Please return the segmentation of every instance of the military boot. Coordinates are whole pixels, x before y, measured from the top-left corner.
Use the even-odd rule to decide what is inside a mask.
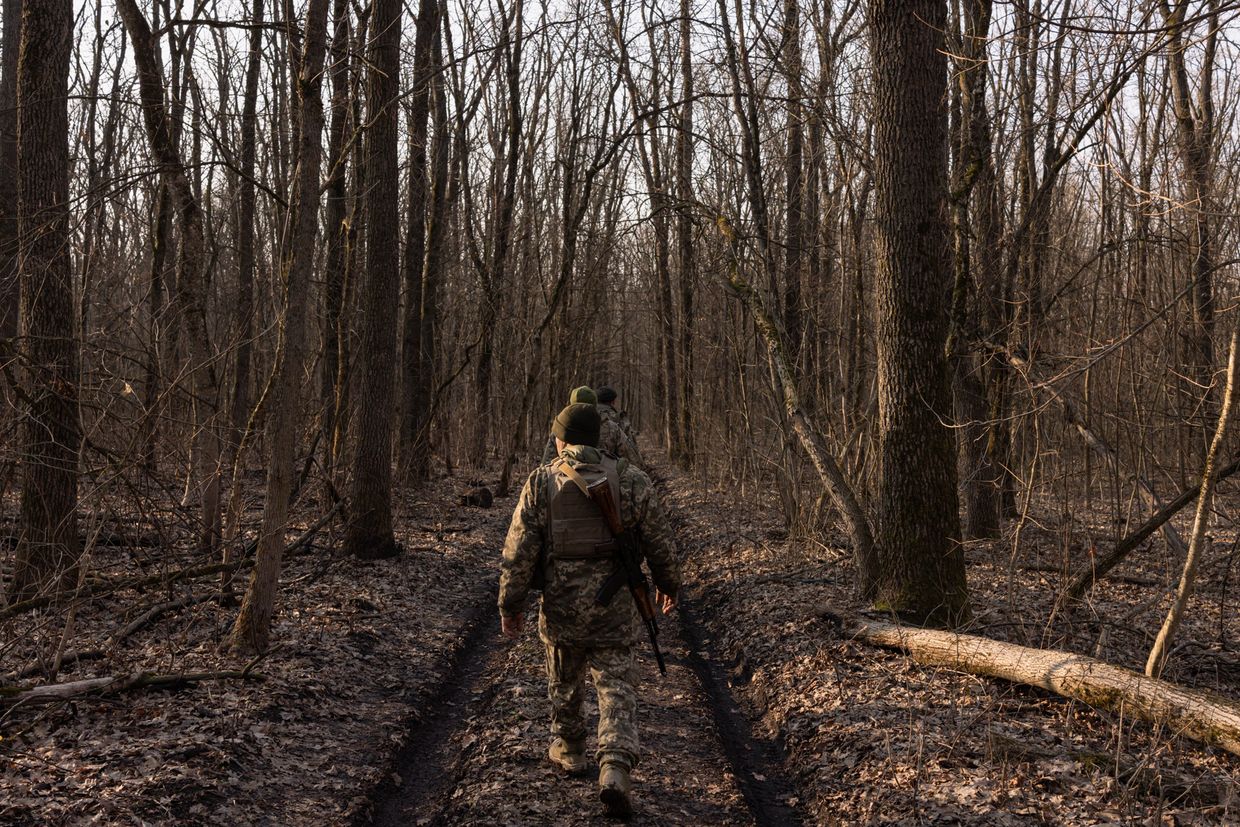
[[[584,745],[580,743],[571,743],[557,736],[551,743],[548,752],[548,758],[555,765],[564,771],[571,774],[579,774],[584,772],[588,765],[584,753]]]
[[[633,802],[628,768],[622,764],[614,762],[607,762],[602,765],[599,776],[600,798],[609,816],[624,818],[631,816],[633,812]]]

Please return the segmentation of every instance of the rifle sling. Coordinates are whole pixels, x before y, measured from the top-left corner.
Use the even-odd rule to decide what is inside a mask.
[[[557,470],[566,475],[580,490],[582,494],[589,498],[588,485],[585,479],[565,460],[561,460],[557,466]]]

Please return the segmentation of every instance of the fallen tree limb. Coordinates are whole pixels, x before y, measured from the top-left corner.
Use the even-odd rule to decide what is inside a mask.
[[[122,579],[111,582],[96,583],[74,591],[45,595],[14,603],[0,610],[0,620],[66,600],[83,598],[130,588],[141,589],[152,586],[167,586],[183,580],[194,579],[225,571],[236,571],[248,568],[254,565],[253,553],[257,545],[252,541],[246,545],[242,557],[231,562],[207,564],[148,576]],[[285,548],[284,554],[291,554],[308,543],[327,522],[340,510],[342,503],[338,502],[311,525]]]
[[[824,609],[818,614],[839,624],[843,635],[880,647],[905,651],[919,664],[943,666],[974,674],[1036,687],[1100,708],[1135,716],[1147,722],[1166,724],[1173,732],[1240,755],[1240,704],[1207,691],[1186,688],[1082,655],[1061,651],[1036,649],[972,635],[902,626],[888,622],[840,615]]]
[[[221,671],[168,674],[155,674],[144,672],[136,672],[128,675],[108,676],[26,688],[20,687],[0,687],[0,705],[10,706],[55,703],[86,695],[109,695],[143,688],[170,687],[208,681],[233,679],[244,680],[264,680],[265,676],[245,670]]]
[[[1134,531],[1117,543],[1112,550],[1092,564],[1078,572],[1066,590],[1067,597],[1078,599],[1098,581],[1104,577],[1155,532],[1198,497],[1201,487],[1199,482],[1180,493],[1175,499],[1161,508]],[[1240,458],[1219,470],[1217,479],[1222,480],[1240,471]]]
[[[218,591],[204,595],[190,596],[176,600],[163,602],[149,606],[136,618],[109,638],[101,649],[69,651],[61,656],[61,668],[89,661],[102,659],[115,650],[116,646],[153,621],[167,612],[196,605],[219,597]],[[37,663],[22,670],[11,678],[23,679],[37,675],[45,671],[45,667]]]

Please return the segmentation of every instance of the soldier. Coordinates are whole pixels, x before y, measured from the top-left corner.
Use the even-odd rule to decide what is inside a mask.
[[[595,391],[587,386],[579,386],[570,392],[569,404],[582,403],[597,404],[597,397]],[[556,459],[558,453],[555,434],[550,434],[541,459],[541,464],[545,465]]]
[[[598,695],[597,759],[599,766],[599,796],[610,815],[627,816],[633,811],[629,774],[639,757],[636,717],[637,668],[634,653],[641,629],[634,601],[628,590],[621,590],[606,607],[595,601],[599,588],[616,570],[613,538],[598,506],[581,489],[606,477],[619,503],[624,531],[635,531],[656,587],[655,602],[665,614],[676,606],[680,575],[673,534],[648,476],[622,459],[609,458],[597,449],[601,418],[595,405],[578,403],[564,408],[552,424],[558,447],[556,462],[534,469],[521,492],[506,538],[501,566],[499,605],[503,635],[514,640],[524,627],[524,610],[529,590],[541,582],[539,633],[545,645],[552,735],[548,756],[553,764],[574,775],[588,769],[584,749],[587,731],[583,710],[583,680],[588,666]]]
[[[626,416],[618,411],[615,405],[618,393],[610,387],[602,386],[596,390],[599,412],[602,417],[602,423],[600,435],[600,447],[616,456],[625,458],[637,465],[644,465],[637,444],[636,436]]]

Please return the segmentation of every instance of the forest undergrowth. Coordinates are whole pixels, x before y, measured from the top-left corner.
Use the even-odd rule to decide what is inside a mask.
[[[733,689],[768,730],[784,738],[789,764],[811,821],[818,824],[1235,824],[1240,818],[1240,760],[1156,727],[1034,689],[913,663],[908,657],[839,637],[822,611],[859,611],[846,551],[806,538],[789,538],[780,514],[673,477],[667,486],[686,556],[694,603],[703,606],[714,643],[734,663]],[[1078,652],[1141,671],[1153,636],[1151,630],[1170,600],[1168,575],[1179,561],[1168,561],[1161,541],[1149,544],[1110,579],[1097,585],[1089,602],[1070,611],[1053,612],[1059,590],[1090,552],[1085,536],[1110,537],[1083,512],[1067,514],[1040,502],[1021,531],[1022,552],[1013,555],[1013,537],[970,544],[966,557],[975,618],[963,631],[1022,644]],[[1234,608],[1233,555],[1217,554],[1205,574],[1179,647],[1164,676],[1171,680],[1240,700],[1240,659],[1235,650],[1240,621]],[[1228,549],[1232,543],[1220,533],[1217,548]]]
[[[0,824],[382,824],[383,797],[421,771],[439,804],[428,824],[572,824],[597,815],[589,782],[559,780],[540,758],[547,738],[540,649],[531,631],[518,646],[479,644],[491,617],[498,553],[514,500],[500,497],[489,511],[459,504],[460,479],[446,479],[404,493],[396,533],[405,553],[388,561],[362,562],[342,555],[330,524],[293,553],[284,572],[271,652],[252,665],[220,650],[235,610],[216,601],[217,575],[106,592],[102,584],[130,582],[198,564],[189,535],[168,547],[108,547],[85,580],[96,592],[72,613],[24,613],[3,618],[3,685],[47,683],[33,668],[62,656],[57,682],[140,671],[163,674],[250,669],[250,677],[78,697],[58,704],[4,708],[0,734]],[[686,602],[697,636],[668,620],[663,633],[673,676],[662,680],[645,657],[642,718],[649,754],[637,773],[641,824],[751,823],[754,783],[784,778],[793,790],[778,803],[806,824],[1234,824],[1240,817],[1240,760],[1155,727],[1029,688],[914,664],[908,657],[842,638],[822,611],[858,611],[848,553],[837,544],[788,535],[776,504],[661,469],[661,483],[686,559]],[[1106,527],[1082,511],[1067,513],[1035,500],[1020,533],[967,548],[975,620],[965,631],[1034,646],[1066,649],[1140,669],[1174,569],[1160,542],[1150,543],[1073,610],[1054,610],[1057,592]],[[1222,532],[1166,677],[1240,700],[1239,621],[1232,606],[1234,550]],[[723,663],[729,688],[756,736],[782,745],[786,765],[738,767],[734,753],[751,748],[719,736],[720,699],[705,691],[691,668],[693,659]],[[451,715],[436,754],[401,764],[400,748],[436,719]],[[450,672],[469,657],[485,658],[472,685],[434,704]],[[184,600],[110,648],[108,641],[146,610]],[[159,535],[159,515],[119,526],[130,538]],[[305,509],[287,533],[292,543],[318,516]],[[107,651],[74,663],[72,652]]]
[[[449,480],[406,494],[396,532],[406,551],[394,560],[363,562],[341,554],[338,532],[326,529],[289,561],[283,573],[272,649],[251,670],[263,680],[205,681],[171,691],[141,689],[106,697],[86,696],[45,708],[0,708],[0,824],[342,824],[367,803],[369,792],[384,776],[391,751],[402,741],[419,699],[431,694],[454,658],[470,613],[492,600],[494,556],[501,542],[508,515],[458,505],[455,485]],[[62,667],[57,681],[140,670],[170,674],[245,668],[247,661],[220,650],[236,611],[209,600],[159,618],[110,651],[107,659]],[[218,586],[217,575],[137,592],[129,588],[82,604],[65,647],[69,650],[98,648],[146,607],[190,595],[211,594]],[[0,621],[0,672],[38,662],[36,650],[54,648],[64,629],[35,612]],[[174,570],[199,563],[189,538],[172,548],[112,553],[97,577],[117,580]],[[315,514],[295,515],[287,537],[292,541]],[[44,682],[32,675],[21,682]]]

